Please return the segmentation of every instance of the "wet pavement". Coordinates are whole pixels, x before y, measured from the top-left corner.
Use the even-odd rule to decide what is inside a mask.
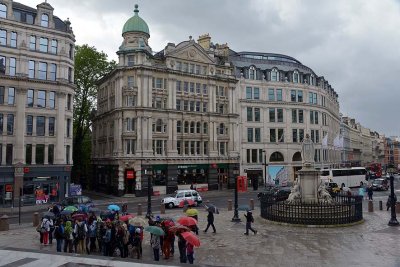
[[[253,213],[255,217],[254,227],[258,230],[257,236],[252,234],[248,236],[243,235],[245,229],[244,212],[239,212],[242,223],[232,223],[233,212],[222,208],[219,215],[215,215],[215,225],[218,233],[214,234],[210,231],[206,233],[200,232],[201,247],[195,249],[195,264],[206,266],[355,266],[389,266],[400,266],[400,227],[391,227],[387,225],[390,218],[390,212],[376,210],[370,214],[365,210],[368,202],[364,201],[364,223],[347,227],[323,228],[287,226],[277,224],[266,221],[259,216],[260,212],[257,208]],[[39,244],[38,234],[31,225],[25,224],[20,226],[11,224],[11,230],[7,232],[0,232],[0,249],[31,249],[39,251],[50,251],[55,252],[56,248],[54,244],[50,246],[43,246]],[[152,263],[151,250],[149,243],[149,235],[145,234],[143,249],[143,260],[133,261],[139,263]],[[199,226],[202,231],[206,225],[206,211],[199,207]],[[167,265],[179,265],[179,255],[175,254],[173,258],[167,260],[161,259],[160,263]],[[177,218],[183,214],[181,209],[167,210],[167,216]],[[121,266],[114,259],[111,265],[101,265],[104,266]],[[85,258],[80,257],[81,263],[86,262]],[[374,208],[378,208],[377,201]],[[177,243],[174,248],[177,252]]]

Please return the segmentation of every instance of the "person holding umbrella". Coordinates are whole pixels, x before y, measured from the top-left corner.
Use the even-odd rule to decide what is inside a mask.
[[[212,211],[210,210],[208,210],[207,221],[208,223],[206,229],[204,230],[205,234],[211,225],[213,229],[213,233],[216,233],[216,229],[214,225],[214,215]]]

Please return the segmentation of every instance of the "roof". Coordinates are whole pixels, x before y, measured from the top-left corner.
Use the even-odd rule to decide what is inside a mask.
[[[148,26],[146,22],[138,15],[139,11],[138,9],[138,5],[135,5],[135,7],[134,11],[135,15],[129,19],[127,21],[124,25],[123,27],[122,34],[129,32],[141,32],[145,33],[150,36],[150,34]]]

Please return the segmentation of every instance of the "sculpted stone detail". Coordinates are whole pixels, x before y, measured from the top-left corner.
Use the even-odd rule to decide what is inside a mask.
[[[318,189],[318,198],[322,201],[331,204],[333,201],[332,197],[326,189],[324,184],[322,183],[321,183]]]
[[[287,200],[287,203],[292,204],[301,200],[301,198],[300,185],[299,185],[297,180],[295,180],[294,184],[291,190],[291,192]]]

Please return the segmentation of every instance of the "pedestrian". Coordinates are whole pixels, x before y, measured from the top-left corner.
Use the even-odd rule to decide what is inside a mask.
[[[249,230],[250,230],[255,234],[257,234],[257,230],[253,229],[252,226],[253,221],[254,223],[254,218],[252,214],[252,211],[250,210],[246,212],[248,213],[244,215],[246,218],[246,232],[243,234],[247,235],[249,234]]]
[[[213,233],[216,233],[216,229],[214,225],[214,215],[212,211],[209,211],[207,217],[207,221],[208,223],[206,229],[205,228],[204,232],[208,232],[207,231],[211,225],[213,229]]]
[[[361,181],[360,183],[360,187],[358,191],[359,196],[363,197],[361,198],[364,199],[365,191],[365,187],[363,182]]]
[[[56,240],[57,244],[57,249],[56,247],[57,252],[62,252],[62,248],[64,240],[64,226],[63,221],[61,218],[56,224],[54,231],[54,236]]]
[[[97,224],[96,239],[97,237],[98,251],[101,253],[103,253],[103,236],[105,235],[106,231],[106,227],[104,222],[100,220]]]
[[[80,217],[75,225],[74,230],[74,231],[77,244],[77,253],[82,254],[85,252],[85,243],[88,230],[85,222],[81,220],[83,219],[81,218]]]
[[[107,223],[105,227],[105,233],[103,237],[102,245],[103,249],[103,256],[110,256],[112,255],[111,250],[112,232],[111,230],[112,226],[110,223]]]
[[[50,218],[48,218],[50,222],[49,238],[48,239],[49,242],[48,242],[51,246],[53,239],[54,227],[54,223],[52,219]]]
[[[386,205],[387,207],[387,212],[391,207],[393,201],[395,205],[396,201],[397,203],[397,198],[395,194],[394,197],[394,202],[392,199],[391,195],[389,195],[388,198]]]
[[[178,237],[178,247],[180,255],[180,263],[185,263],[187,262],[186,249],[186,241],[179,232]]]
[[[189,263],[189,264],[193,264],[194,260],[194,247],[191,243],[187,242],[186,249],[187,255],[187,259]]]
[[[97,220],[94,219],[96,218],[91,218],[91,222],[89,225],[89,239],[90,241],[89,252],[95,252],[96,250],[96,246],[97,228]]]
[[[368,195],[368,199],[371,200],[373,200],[373,190],[372,185],[369,185],[367,191]]]
[[[48,246],[49,238],[50,227],[52,223],[48,218],[44,217],[41,224],[41,231],[43,235],[43,244]]]
[[[70,221],[66,221],[64,231],[64,247],[63,251],[66,252],[68,248],[68,253],[72,253],[73,249],[73,233],[72,222]]]
[[[141,242],[140,234],[141,232],[140,228],[136,228],[133,234],[134,236],[132,240],[132,258],[135,254],[137,255],[137,259],[140,259],[142,255]]]
[[[160,251],[160,236],[153,234],[151,237],[150,243],[153,250],[154,257],[154,261],[159,261]]]

